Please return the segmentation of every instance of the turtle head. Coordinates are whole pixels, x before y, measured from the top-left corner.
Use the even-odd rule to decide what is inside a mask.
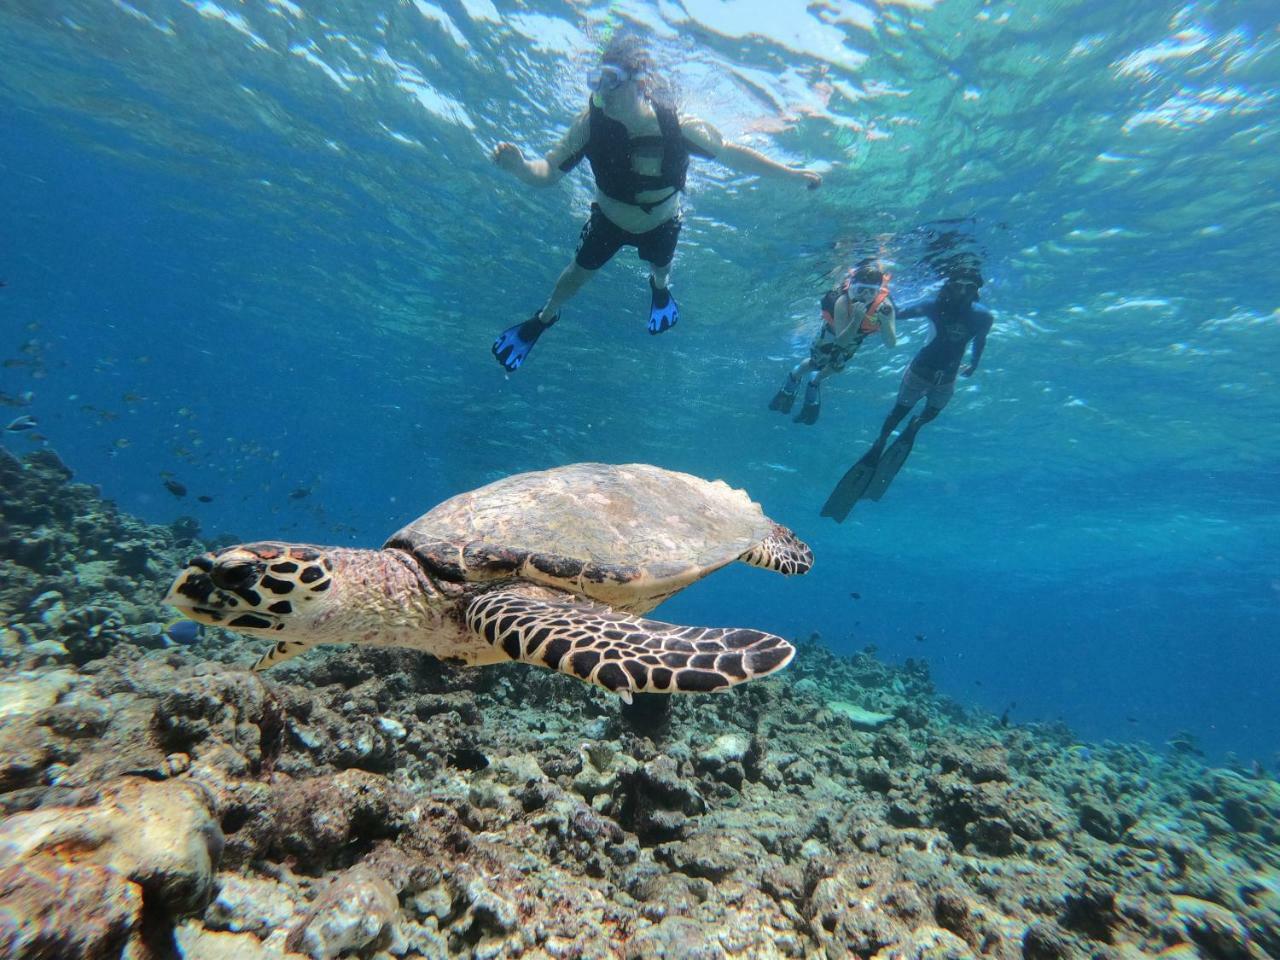
[[[294,544],[267,542],[237,545],[193,557],[177,577],[163,601],[189,618],[203,624],[219,626],[249,635],[277,638],[310,632],[331,603],[334,563],[323,548]]]

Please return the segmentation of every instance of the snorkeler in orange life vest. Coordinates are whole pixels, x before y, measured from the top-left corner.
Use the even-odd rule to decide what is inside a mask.
[[[680,198],[691,156],[713,159],[739,172],[792,180],[813,189],[821,185],[822,177],[814,171],[787,167],[747,147],[725,141],[716,127],[695,117],[679,115],[655,77],[652,61],[635,36],[615,36],[589,79],[593,93],[588,104],[556,146],[540,160],[526,160],[515,143],[498,142],[492,155],[495,163],[529,185],[552,186],[585,158],[589,163],[595,180],[595,196],[573,260],[562,272],[548,300],[530,318],[501,332],[490,350],[508,372],[520,368],[540,335],[559,319],[560,307],[580,290],[622,246],[633,246],[649,265],[651,297],[648,331],[658,335],[675,325],[680,315],[667,284],[681,225]]]
[[[931,337],[905,369],[894,408],[890,410],[872,447],[846,472],[825,503],[820,514],[841,523],[859,499],[880,500],[910,454],[920,427],[938,417],[953,395],[957,376],[969,378],[977,371],[994,318],[987,308],[977,303],[983,280],[977,263],[968,263],[953,269],[934,298],[926,298],[904,305],[897,315],[903,319],[926,317],[932,324]],[[886,450],[889,436],[922,398],[926,401],[922,412],[912,418]],[[962,369],[965,351],[972,344],[969,364]]]
[[[809,357],[792,369],[782,387],[770,402],[770,409],[786,414],[791,411],[803,376],[811,372],[806,388],[803,407],[795,419],[798,423],[815,424],[820,411],[820,388],[824,379],[843,369],[868,336],[878,331],[887,347],[896,345],[896,312],[888,287],[891,276],[884,273],[879,263],[868,258],[849,270],[841,284],[826,293],[821,301],[823,323],[810,348]]]

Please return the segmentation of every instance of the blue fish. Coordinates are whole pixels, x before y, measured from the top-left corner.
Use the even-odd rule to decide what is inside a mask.
[[[195,621],[183,618],[174,621],[165,626],[164,633],[173,643],[188,645],[196,642],[203,635],[203,626]]]

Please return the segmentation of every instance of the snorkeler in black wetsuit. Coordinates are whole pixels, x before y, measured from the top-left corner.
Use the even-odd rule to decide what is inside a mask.
[[[868,452],[845,474],[822,508],[821,514],[842,522],[860,497],[879,500],[911,452],[919,427],[937,417],[953,395],[957,375],[971,377],[979,364],[993,320],[991,312],[976,302],[983,279],[975,269],[950,276],[934,300],[925,300],[903,306],[896,315],[901,319],[927,317],[933,324],[932,336],[905,369],[896,404],[884,421],[879,436]],[[924,410],[909,422],[886,452],[885,447],[888,437],[922,397],[927,398]],[[973,345],[969,365],[961,372],[960,367],[970,341]]]

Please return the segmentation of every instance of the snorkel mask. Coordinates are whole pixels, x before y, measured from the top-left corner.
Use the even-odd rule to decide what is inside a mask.
[[[979,299],[979,290],[982,285],[982,280],[966,277],[949,279],[942,288],[942,295],[951,300],[956,302],[972,304]]]
[[[882,289],[886,285],[879,283],[851,282],[848,289],[849,293],[852,298],[865,302],[870,302]]]
[[[610,92],[617,89],[624,83],[634,78],[633,74],[617,64],[603,63],[588,74],[588,82],[591,89],[597,93]]]

